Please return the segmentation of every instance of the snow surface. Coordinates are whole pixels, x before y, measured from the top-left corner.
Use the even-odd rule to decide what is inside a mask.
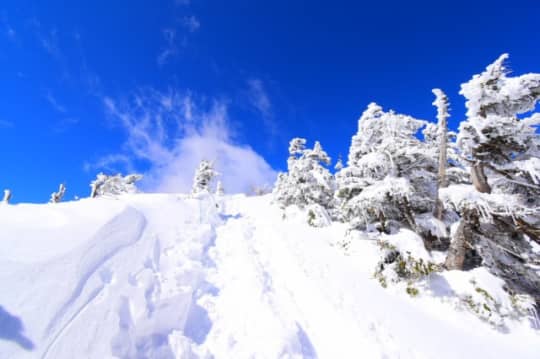
[[[270,204],[270,197],[225,196],[217,198],[151,194],[131,194],[115,198],[87,199],[75,202],[41,205],[0,205],[0,358],[357,358],[537,358],[540,351],[540,334],[529,326],[516,322],[502,333],[465,310],[459,310],[443,299],[453,293],[467,293],[471,276],[494,284],[486,288],[498,298],[501,285],[481,269],[474,273],[452,272],[435,275],[429,283],[429,291],[412,299],[402,291],[382,288],[372,275],[379,255],[375,242],[359,232],[349,233],[342,223],[316,229],[307,225],[305,213],[281,210]],[[414,243],[413,234],[404,232],[384,239],[423,258],[431,255]]]

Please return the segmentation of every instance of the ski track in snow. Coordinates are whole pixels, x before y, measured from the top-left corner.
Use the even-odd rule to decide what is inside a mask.
[[[432,336],[427,344],[421,329],[408,330],[408,321],[417,321],[419,326],[437,320],[390,295],[373,280],[347,263],[350,259],[328,244],[328,236],[337,233],[282,222],[280,213],[261,200],[242,197],[215,200],[211,197],[200,199],[165,197],[151,197],[154,202],[136,196],[125,199],[126,207],[77,248],[47,263],[38,265],[27,280],[28,293],[21,293],[20,298],[29,298],[33,281],[45,282],[36,295],[51,299],[43,305],[43,313],[39,313],[26,299],[11,298],[11,308],[20,308],[23,319],[39,314],[34,323],[27,322],[28,332],[36,342],[34,351],[26,351],[9,342],[0,341],[0,358],[120,358],[124,359],[225,358],[322,358],[453,358],[452,343],[443,338],[457,335],[461,330],[440,322],[440,338]],[[490,350],[485,341],[475,344],[481,347],[466,357],[492,357],[498,349]],[[462,336],[460,346],[472,346],[479,338]],[[513,351],[502,346],[501,356]],[[58,288],[58,293],[51,293],[51,288]],[[61,277],[58,283],[49,278]]]

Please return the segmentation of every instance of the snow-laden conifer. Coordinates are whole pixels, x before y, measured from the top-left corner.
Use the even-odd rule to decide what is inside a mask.
[[[469,163],[474,190],[470,188],[452,186],[443,192],[446,200],[460,212],[462,220],[453,239],[446,262],[447,268],[464,269],[467,254],[474,248],[481,256],[484,263],[496,274],[506,278],[514,290],[531,294],[540,301],[540,277],[529,265],[540,262],[540,255],[532,249],[530,241],[540,242],[540,139],[537,128],[540,123],[540,113],[533,113],[524,118],[518,116],[533,111],[540,98],[540,74],[529,74],[509,78],[509,72],[505,64],[508,54],[503,54],[483,72],[462,85],[460,93],[466,98],[467,118],[459,127],[458,144],[465,160]],[[519,273],[518,279],[512,273]]]
[[[276,201],[283,207],[294,205],[304,208],[305,206],[315,204],[319,205],[324,209],[329,209],[332,205],[332,201],[335,187],[334,180],[332,175],[325,166],[330,165],[331,160],[318,141],[315,142],[313,149],[305,149],[306,140],[302,138],[295,138],[290,141],[289,151],[288,168],[288,172],[279,174],[273,193]]]
[[[433,211],[436,185],[437,149],[416,137],[418,133],[428,122],[405,115],[398,114],[393,111],[386,112],[377,104],[371,103],[361,116],[358,123],[358,132],[353,136],[349,152],[347,167],[343,168],[336,176],[338,190],[337,195],[340,202],[340,214],[342,219],[351,223],[353,227],[363,228],[372,223],[378,222],[384,229],[388,220],[403,221],[416,231],[415,214]]]
[[[468,82],[462,85],[460,93],[466,98],[467,120],[461,123],[458,141],[464,155],[471,163],[473,183],[478,191],[487,193],[494,192],[517,193],[527,196],[540,189],[540,142],[536,129],[540,124],[540,113],[534,113],[526,118],[519,118],[518,115],[532,111],[540,98],[540,74],[528,74],[516,77],[507,77],[508,71],[504,64],[509,55],[503,54],[480,75],[476,75]],[[530,200],[538,205],[540,200],[537,196]]]

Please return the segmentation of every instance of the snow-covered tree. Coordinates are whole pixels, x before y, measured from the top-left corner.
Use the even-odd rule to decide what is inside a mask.
[[[212,182],[218,174],[214,169],[212,162],[206,160],[202,160],[199,165],[196,171],[194,176],[192,190],[192,194],[197,194],[205,192],[210,192]]]
[[[485,264],[496,274],[506,277],[515,289],[533,294],[540,303],[540,276],[530,268],[531,263],[540,263],[540,256],[531,249],[530,241],[540,242],[540,138],[536,128],[540,125],[540,113],[533,113],[524,119],[518,116],[534,110],[540,98],[540,74],[528,74],[516,77],[508,77],[509,72],[504,63],[509,55],[503,54],[482,73],[473,77],[469,82],[462,84],[460,93],[466,98],[467,120],[460,124],[458,142],[464,158],[470,165],[472,182],[476,190],[448,188],[446,192],[447,202],[455,206],[460,212],[462,220],[453,239],[446,263],[448,268],[463,269],[466,254],[473,248],[479,252]],[[519,273],[518,277],[511,273]]]
[[[350,222],[353,227],[363,228],[377,221],[384,231],[388,220],[403,221],[416,230],[415,214],[433,212],[436,183],[437,149],[418,138],[417,134],[428,122],[391,111],[386,112],[377,104],[371,103],[361,116],[358,123],[358,132],[353,137],[349,152],[347,167],[343,168],[336,176],[338,187],[337,196],[340,201],[340,219]]]
[[[125,177],[120,174],[112,176],[106,175],[102,173],[99,173],[94,181],[92,181],[90,185],[91,189],[91,198],[102,196],[113,195],[117,195],[127,193],[134,193],[138,191],[134,183],[142,179],[142,175],[138,174],[133,174],[125,176]]]
[[[334,191],[334,179],[332,175],[325,166],[330,165],[331,160],[318,141],[315,142],[313,149],[305,149],[306,140],[302,138],[295,138],[290,141],[289,151],[288,168],[288,173],[280,173],[273,192],[275,200],[283,207],[294,205],[301,207],[313,204],[319,205],[326,209],[331,208]]]
[[[3,198],[2,203],[7,204],[9,204],[9,202],[12,196],[12,193],[10,189],[4,189],[4,194]]]
[[[460,126],[458,141],[464,155],[471,163],[471,176],[476,189],[481,192],[490,193],[495,186],[497,191],[527,195],[532,188],[538,190],[540,183],[540,146],[536,128],[540,123],[540,113],[535,113],[527,118],[520,119],[518,115],[532,111],[540,98],[540,74],[528,74],[516,77],[508,77],[509,70],[504,66],[508,55],[504,53],[480,75],[476,75],[468,82],[462,85],[460,93],[466,98],[467,118]],[[530,199],[538,205],[540,197]]]
[[[57,203],[61,201],[65,193],[66,189],[65,185],[64,184],[60,184],[59,187],[58,192],[54,192],[51,194],[50,203]]]

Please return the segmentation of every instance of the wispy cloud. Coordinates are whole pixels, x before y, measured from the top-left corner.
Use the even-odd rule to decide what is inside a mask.
[[[57,59],[61,59],[62,55],[58,43],[58,32],[56,28],[48,30],[43,29],[40,22],[36,19],[32,19],[30,22],[31,26],[35,29],[35,33],[37,37],[39,43],[43,49],[53,57]]]
[[[41,34],[40,38],[40,42],[44,49],[52,56],[57,58],[61,57],[61,53],[58,44],[57,31],[56,29],[52,29],[47,33]]]
[[[190,16],[186,16],[182,18],[181,22],[182,26],[188,30],[189,32],[193,32],[197,31],[200,27],[200,22],[196,16],[192,15]]]
[[[60,113],[65,114],[67,111],[66,107],[60,104],[50,91],[48,91],[45,96],[45,98],[49,104],[53,107],[54,110]]]
[[[260,115],[263,120],[265,126],[271,133],[275,133],[277,131],[277,127],[274,118],[272,104],[269,96],[266,90],[264,83],[261,79],[256,78],[252,78],[247,81],[248,89],[247,96],[250,104]]]
[[[126,155],[122,154],[111,154],[102,157],[94,162],[84,162],[83,167],[84,171],[89,172],[99,170],[111,172],[115,172],[118,168],[118,164],[122,164],[125,169],[129,172],[135,172],[132,162],[131,158]]]
[[[172,28],[162,29],[162,34],[165,41],[165,46],[161,50],[157,58],[157,63],[161,66],[165,65],[170,59],[178,54],[178,48],[176,44],[176,39],[177,33],[175,29]]]
[[[151,89],[137,91],[128,101],[122,102],[109,97],[103,99],[105,108],[111,119],[125,130],[126,138],[122,152],[104,157],[95,163],[99,164],[101,160],[110,167],[116,158],[122,167],[135,167],[133,163],[144,163],[147,168],[145,185],[147,189],[168,192],[186,192],[190,189],[195,168],[202,159],[214,160],[218,171],[222,173],[221,180],[229,192],[246,192],[255,186],[271,184],[274,180],[276,173],[265,160],[249,146],[236,143],[227,110],[227,105],[222,101],[196,100],[194,96],[188,92],[184,93],[173,90],[162,92]]]

